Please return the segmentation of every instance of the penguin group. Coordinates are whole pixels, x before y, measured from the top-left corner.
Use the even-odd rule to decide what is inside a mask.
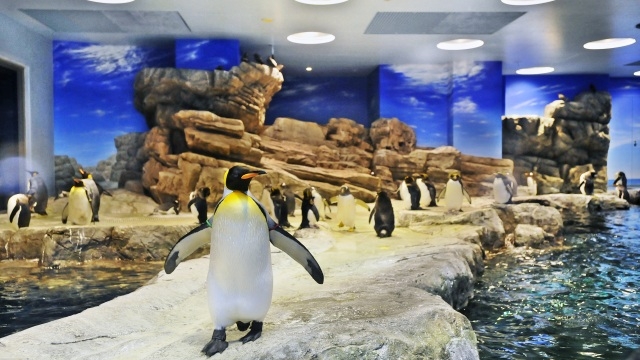
[[[406,208],[410,210],[419,210],[428,207],[433,207],[437,206],[436,201],[436,187],[428,179],[428,174],[425,173],[413,176],[409,175],[405,176],[398,189],[401,198],[405,204]]]
[[[222,198],[215,207],[211,217],[178,240],[167,256],[164,267],[166,273],[171,274],[179,263],[200,247],[209,243],[211,251],[209,269],[206,284],[209,308],[213,324],[213,333],[210,341],[203,347],[202,352],[209,356],[225,351],[229,344],[226,340],[226,329],[234,323],[239,331],[250,331],[240,339],[243,344],[260,338],[263,328],[263,322],[271,303],[273,288],[273,276],[270,243],[290,256],[304,268],[318,284],[324,283],[324,276],[319,264],[306,247],[274,221],[268,214],[266,209],[249,191],[250,180],[267,172],[260,170],[252,170],[239,166],[234,166],[227,171],[223,179],[225,187]]]

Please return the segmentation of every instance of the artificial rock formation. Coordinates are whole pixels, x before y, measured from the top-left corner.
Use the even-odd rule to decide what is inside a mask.
[[[505,116],[502,121],[503,133],[503,157],[514,160],[514,172],[519,181],[525,181],[523,173],[535,171],[540,194],[561,192],[570,193],[578,193],[578,179],[582,173],[592,170],[597,171],[596,190],[606,192],[607,158],[610,139],[608,124],[611,118],[611,98],[609,92],[589,92],[580,93],[573,101],[557,100],[547,105],[543,117],[534,116],[516,117]]]

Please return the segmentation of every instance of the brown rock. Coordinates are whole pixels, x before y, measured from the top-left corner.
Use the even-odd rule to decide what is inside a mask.
[[[289,118],[277,118],[274,122],[274,124],[269,127],[261,134],[277,140],[287,140],[309,145],[318,146],[325,143],[324,133],[321,127],[316,123],[297,120]]]
[[[252,142],[249,136],[244,136],[240,139],[227,137],[223,135],[201,131],[193,128],[187,128],[185,131],[185,136],[189,149],[194,152],[215,157],[220,157],[232,160],[244,162],[252,164],[259,164],[262,153],[259,149],[255,149],[251,147]]]
[[[416,143],[416,138],[415,133],[411,127],[396,118],[387,119],[382,118],[375,121],[371,124],[370,133],[371,141],[375,150],[384,149],[397,151],[402,154],[407,154],[414,150]]]
[[[221,117],[208,111],[183,110],[174,114],[173,118],[180,127],[182,129],[191,128],[195,128],[199,130],[223,134],[238,138],[242,138],[244,134],[244,123],[240,120]]]
[[[331,118],[326,126],[326,138],[335,142],[339,147],[347,147],[354,146],[359,147],[364,144],[364,149],[372,149],[371,145],[367,143],[368,137],[368,130],[362,125],[353,120],[345,118]]]

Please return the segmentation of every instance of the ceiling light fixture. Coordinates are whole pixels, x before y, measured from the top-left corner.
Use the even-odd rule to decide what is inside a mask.
[[[592,50],[610,49],[615,48],[627,46],[635,43],[637,41],[632,38],[608,38],[610,39],[605,39],[589,42],[584,44],[584,48]]]
[[[520,75],[533,75],[550,73],[556,70],[552,67],[531,67],[529,68],[524,68],[516,70],[516,73]]]
[[[555,0],[500,0],[504,3],[508,5],[522,6],[531,5],[535,5],[550,2]]]
[[[120,4],[129,3],[134,1],[136,0],[88,0],[88,1],[100,3],[111,4]]]
[[[302,32],[296,33],[288,36],[287,40],[294,43],[303,44],[318,44],[327,43],[335,40],[335,36],[331,34],[320,32]]]
[[[309,67],[306,67],[306,71],[311,72],[313,70],[311,66],[307,66]]]
[[[342,3],[347,1],[349,0],[295,0],[298,2],[310,5],[330,5]]]
[[[637,71],[635,72],[634,73],[635,76],[640,76],[640,71]]]
[[[476,48],[481,46],[485,43],[481,40],[475,39],[455,39],[452,40],[441,42],[437,44],[437,48],[444,50],[464,50]]]

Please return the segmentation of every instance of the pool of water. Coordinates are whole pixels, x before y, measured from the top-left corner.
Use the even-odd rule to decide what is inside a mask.
[[[34,326],[78,313],[88,308],[93,307],[117,297],[131,292],[143,285],[156,276],[163,266],[162,262],[95,261],[83,264],[63,266],[58,269],[45,269],[37,266],[37,262],[11,261],[2,261],[0,265],[0,338],[25,329]]]
[[[632,350],[640,347],[640,206],[627,211],[616,211],[594,216],[589,223],[576,223],[567,231],[564,247],[544,250],[518,250],[492,255],[485,261],[486,269],[476,288],[476,296],[463,312],[469,318],[478,337],[480,359],[625,359]]]

